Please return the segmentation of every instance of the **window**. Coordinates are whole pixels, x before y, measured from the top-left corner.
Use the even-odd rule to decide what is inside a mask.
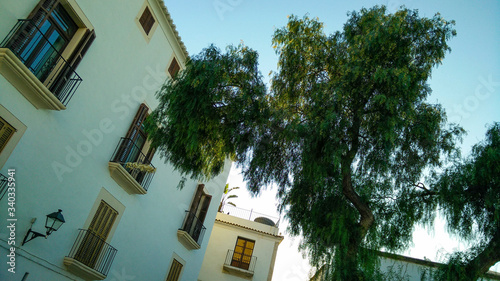
[[[125,137],[121,139],[109,163],[117,163],[112,165],[114,170],[117,165],[121,166],[125,173],[128,173],[127,177],[131,177],[132,179],[128,181],[124,181],[116,180],[119,184],[131,193],[136,193],[145,194],[155,172],[155,168],[151,163],[155,150],[147,139],[147,135],[144,128],[144,123],[148,115],[149,108],[145,104],[141,104]],[[136,182],[131,186],[122,186],[125,184],[130,185],[131,180]]]
[[[75,256],[75,259],[91,268],[94,268],[103,249],[111,229],[119,213],[111,207],[103,200],[101,200],[100,204],[85,234],[78,250]]]
[[[166,280],[167,281],[178,281],[182,270],[183,266],[179,261],[174,258],[172,262],[172,264]]]
[[[1,47],[10,49],[17,58],[55,97],[59,102],[52,101],[52,98],[48,97],[44,90],[26,90],[12,78],[8,80],[36,107],[59,110],[64,109],[82,80],[75,70],[95,38],[94,30],[86,27],[84,23],[89,20],[79,18],[79,12],[74,10],[67,0],[42,0],[31,13],[27,19],[19,20],[11,31]],[[38,84],[27,77],[32,84]],[[71,15],[67,10],[71,8]],[[7,73],[1,73],[7,77]]]
[[[180,69],[180,67],[177,61],[174,57],[168,69],[168,72],[173,79],[177,73]]]
[[[147,0],[145,0],[145,1],[138,14],[135,19],[136,22],[139,27],[140,30],[146,40],[146,42],[149,42],[153,35],[154,31],[158,25],[158,22],[155,16],[154,11],[150,5],[149,4]]]
[[[41,81],[45,81],[48,77],[52,70],[48,65],[53,65],[52,61],[57,60],[57,57],[69,43],[71,39],[75,34],[77,27],[75,23],[62,6],[57,3],[49,3],[52,1],[44,1],[33,14],[32,18],[34,26],[31,26],[25,31],[32,36],[29,36],[26,44],[12,44],[17,48],[17,52],[24,63],[35,75]],[[43,7],[45,3],[49,7]],[[39,32],[35,29],[38,28]]]
[[[204,184],[199,184],[197,188],[197,190],[190,208],[190,212],[191,212],[196,215],[197,218],[203,223],[207,213],[210,203],[212,196],[209,195],[204,192]]]
[[[232,266],[247,270],[249,269],[252,257],[253,251],[255,245],[255,241],[240,237],[238,237],[234,250],[234,251],[231,262],[231,266]]]
[[[125,138],[130,139],[131,144],[136,147],[136,150],[132,150],[130,155],[128,155],[129,160],[136,161],[139,155],[138,155],[142,150],[145,147],[147,139],[147,135],[144,128],[144,122],[149,114],[148,115],[149,108],[143,102],[140,106],[137,112],[127,133]],[[148,147],[148,158],[152,158],[152,150],[154,149],[149,150],[149,144]]]
[[[189,210],[186,210],[186,215],[183,222],[182,226],[177,233],[179,241],[189,250],[200,249],[203,238],[206,228],[203,224],[207,214],[210,204],[212,196],[208,195],[204,190],[204,184],[198,184],[197,188],[195,193]]]
[[[0,154],[6,146],[8,142],[14,134],[16,131],[16,129],[8,123],[2,118],[0,116]]]
[[[113,247],[110,243],[121,217],[125,210],[125,206],[105,189],[102,187],[90,211],[83,228],[78,230],[78,235],[68,255],[64,258],[63,262],[68,271],[81,277],[86,280],[105,280],[111,267],[118,250]]]
[[[0,170],[7,161],[9,157],[14,150],[17,144],[21,139],[24,133],[28,128],[8,110],[4,106],[0,105]]]
[[[139,20],[140,23],[143,28],[145,33],[146,33],[148,36],[155,22],[155,20],[149,8],[149,7],[146,6],[142,15]]]
[[[194,240],[201,244],[201,239],[204,232],[205,228],[203,224],[209,207],[212,196],[209,195],[204,192],[204,185],[199,183],[189,211],[188,212],[184,227],[184,230],[189,233]]]

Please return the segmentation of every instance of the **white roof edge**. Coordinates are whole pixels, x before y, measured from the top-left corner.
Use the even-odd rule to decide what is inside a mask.
[[[163,0],[156,0],[156,1],[162,9],[163,13],[167,20],[177,40],[177,42],[181,48],[182,51],[186,58],[186,60],[189,56],[189,54],[186,47],[181,38],[178,32],[171,16]]]

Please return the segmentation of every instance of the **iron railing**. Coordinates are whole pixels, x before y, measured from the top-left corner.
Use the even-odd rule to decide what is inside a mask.
[[[250,255],[246,255],[242,253],[236,253],[235,254],[233,250],[228,250],[225,261],[225,265],[239,268],[253,273],[254,272],[257,259],[257,257]]]
[[[86,229],[79,229],[79,234],[68,256],[70,258],[74,259],[91,268],[107,276],[110,268],[116,255],[117,251],[116,249],[107,243],[100,237],[91,231]]]
[[[1,201],[6,193],[8,184],[8,178],[2,174],[0,174],[0,199]]]
[[[233,216],[245,219],[262,223],[262,221],[267,220],[271,220],[274,224],[274,226],[278,227],[279,225],[279,218],[278,218],[260,213],[256,212],[252,210],[248,210],[232,206],[233,205],[225,204],[221,209],[220,213],[224,213]]]
[[[121,138],[111,158],[110,162],[118,163],[147,191],[150,183],[154,175],[155,171],[155,167],[151,163],[147,156],[143,154],[141,150],[131,139],[127,138]]]
[[[72,66],[64,59],[60,53],[32,20],[24,19],[20,19],[14,26],[0,45],[0,48],[7,48],[11,50],[32,73],[60,100],[62,104],[66,106],[82,81],[81,77],[77,74]]]
[[[181,230],[185,231],[195,240],[198,245],[201,245],[206,228],[203,224],[203,222],[197,218],[195,214],[187,210],[186,211],[186,216],[183,223]]]

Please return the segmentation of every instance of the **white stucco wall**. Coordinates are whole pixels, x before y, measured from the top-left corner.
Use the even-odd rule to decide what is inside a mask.
[[[28,280],[81,280],[65,270],[63,259],[73,246],[79,228],[83,228],[90,215],[90,211],[102,189],[110,193],[125,209],[109,242],[118,252],[106,280],[150,280],[165,280],[174,254],[186,261],[180,280],[191,281],[197,278],[212,228],[218,206],[230,167],[230,160],[226,164],[224,172],[217,178],[204,184],[213,200],[205,220],[206,234],[200,250],[188,250],[178,241],[177,234],[194,194],[198,182],[189,179],[182,191],[176,188],[181,178],[180,174],[156,155],[152,162],[157,169],[146,195],[130,195],[111,178],[108,168],[108,163],[121,137],[124,137],[140,104],[145,103],[153,110],[157,104],[154,94],[160,87],[167,77],[166,70],[174,54],[182,66],[186,58],[166,20],[156,0],[149,1],[154,13],[161,23],[155,31],[150,41],[146,41],[135,20],[145,0],[121,1],[117,0],[101,1],[77,1],[77,4],[94,27],[97,36],[76,71],[84,79],[64,111],[37,109],[0,74],[0,103],[28,128],[0,172],[6,175],[7,169],[16,168],[16,246],[20,246],[32,218],[39,218],[33,226],[34,231],[44,232],[45,215],[62,208],[66,223],[46,239],[38,238],[21,247],[17,261],[15,275],[7,272],[6,262],[0,263],[0,280],[20,280],[25,272],[30,272]],[[37,4],[37,0],[16,1],[0,0],[0,39],[4,38],[18,19],[26,18]],[[7,202],[6,197],[0,203],[0,254],[4,257],[7,235],[4,224],[7,218]]]
[[[425,281],[432,280],[432,274],[441,264],[435,262],[422,260],[399,255],[387,254],[384,253],[380,258],[380,267],[381,271],[390,275],[393,274],[392,278],[396,278],[403,281],[419,281],[423,280]],[[487,278],[479,278],[480,281],[487,280],[500,280],[500,275],[495,272],[490,272],[492,277],[491,279]],[[395,280],[397,279],[390,279]]]
[[[272,263],[273,254],[284,237],[278,235],[278,228],[220,213],[217,213],[216,221],[213,229],[198,280],[203,281],[226,281],[249,280],[261,281],[268,280],[269,271]],[[252,278],[246,278],[229,273],[222,268],[224,264],[228,250],[234,250],[235,245],[238,237],[240,237],[255,241],[254,250],[252,256],[257,257],[254,274]]]

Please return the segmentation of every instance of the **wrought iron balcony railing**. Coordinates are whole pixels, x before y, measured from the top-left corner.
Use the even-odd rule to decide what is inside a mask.
[[[185,231],[193,238],[193,240],[199,245],[201,245],[206,228],[203,224],[203,222],[198,219],[195,214],[187,210],[186,211],[186,216],[184,220],[182,228],[179,229]]]
[[[68,256],[68,257],[76,260],[88,267],[99,272],[100,273],[107,276],[110,268],[116,255],[117,251],[116,249],[107,243],[100,237],[91,231],[86,229],[79,229],[79,234]]]
[[[225,261],[224,265],[226,266],[230,266],[242,269],[252,273],[254,272],[257,259],[257,257],[250,255],[246,255],[243,253],[235,253],[234,250],[228,250]]]
[[[9,48],[20,60],[59,100],[65,107],[82,81],[81,77],[76,73],[74,69],[62,56],[52,43],[34,23],[32,20],[24,19],[20,19],[14,26],[3,41],[0,44],[0,48]]]
[[[121,138],[120,141],[113,154],[110,161],[111,162],[119,163],[147,192],[150,183],[154,175],[155,171],[155,167],[151,164],[150,160],[132,140],[128,138]]]
[[[7,190],[8,178],[2,174],[0,174],[0,201],[1,201],[5,194]]]

